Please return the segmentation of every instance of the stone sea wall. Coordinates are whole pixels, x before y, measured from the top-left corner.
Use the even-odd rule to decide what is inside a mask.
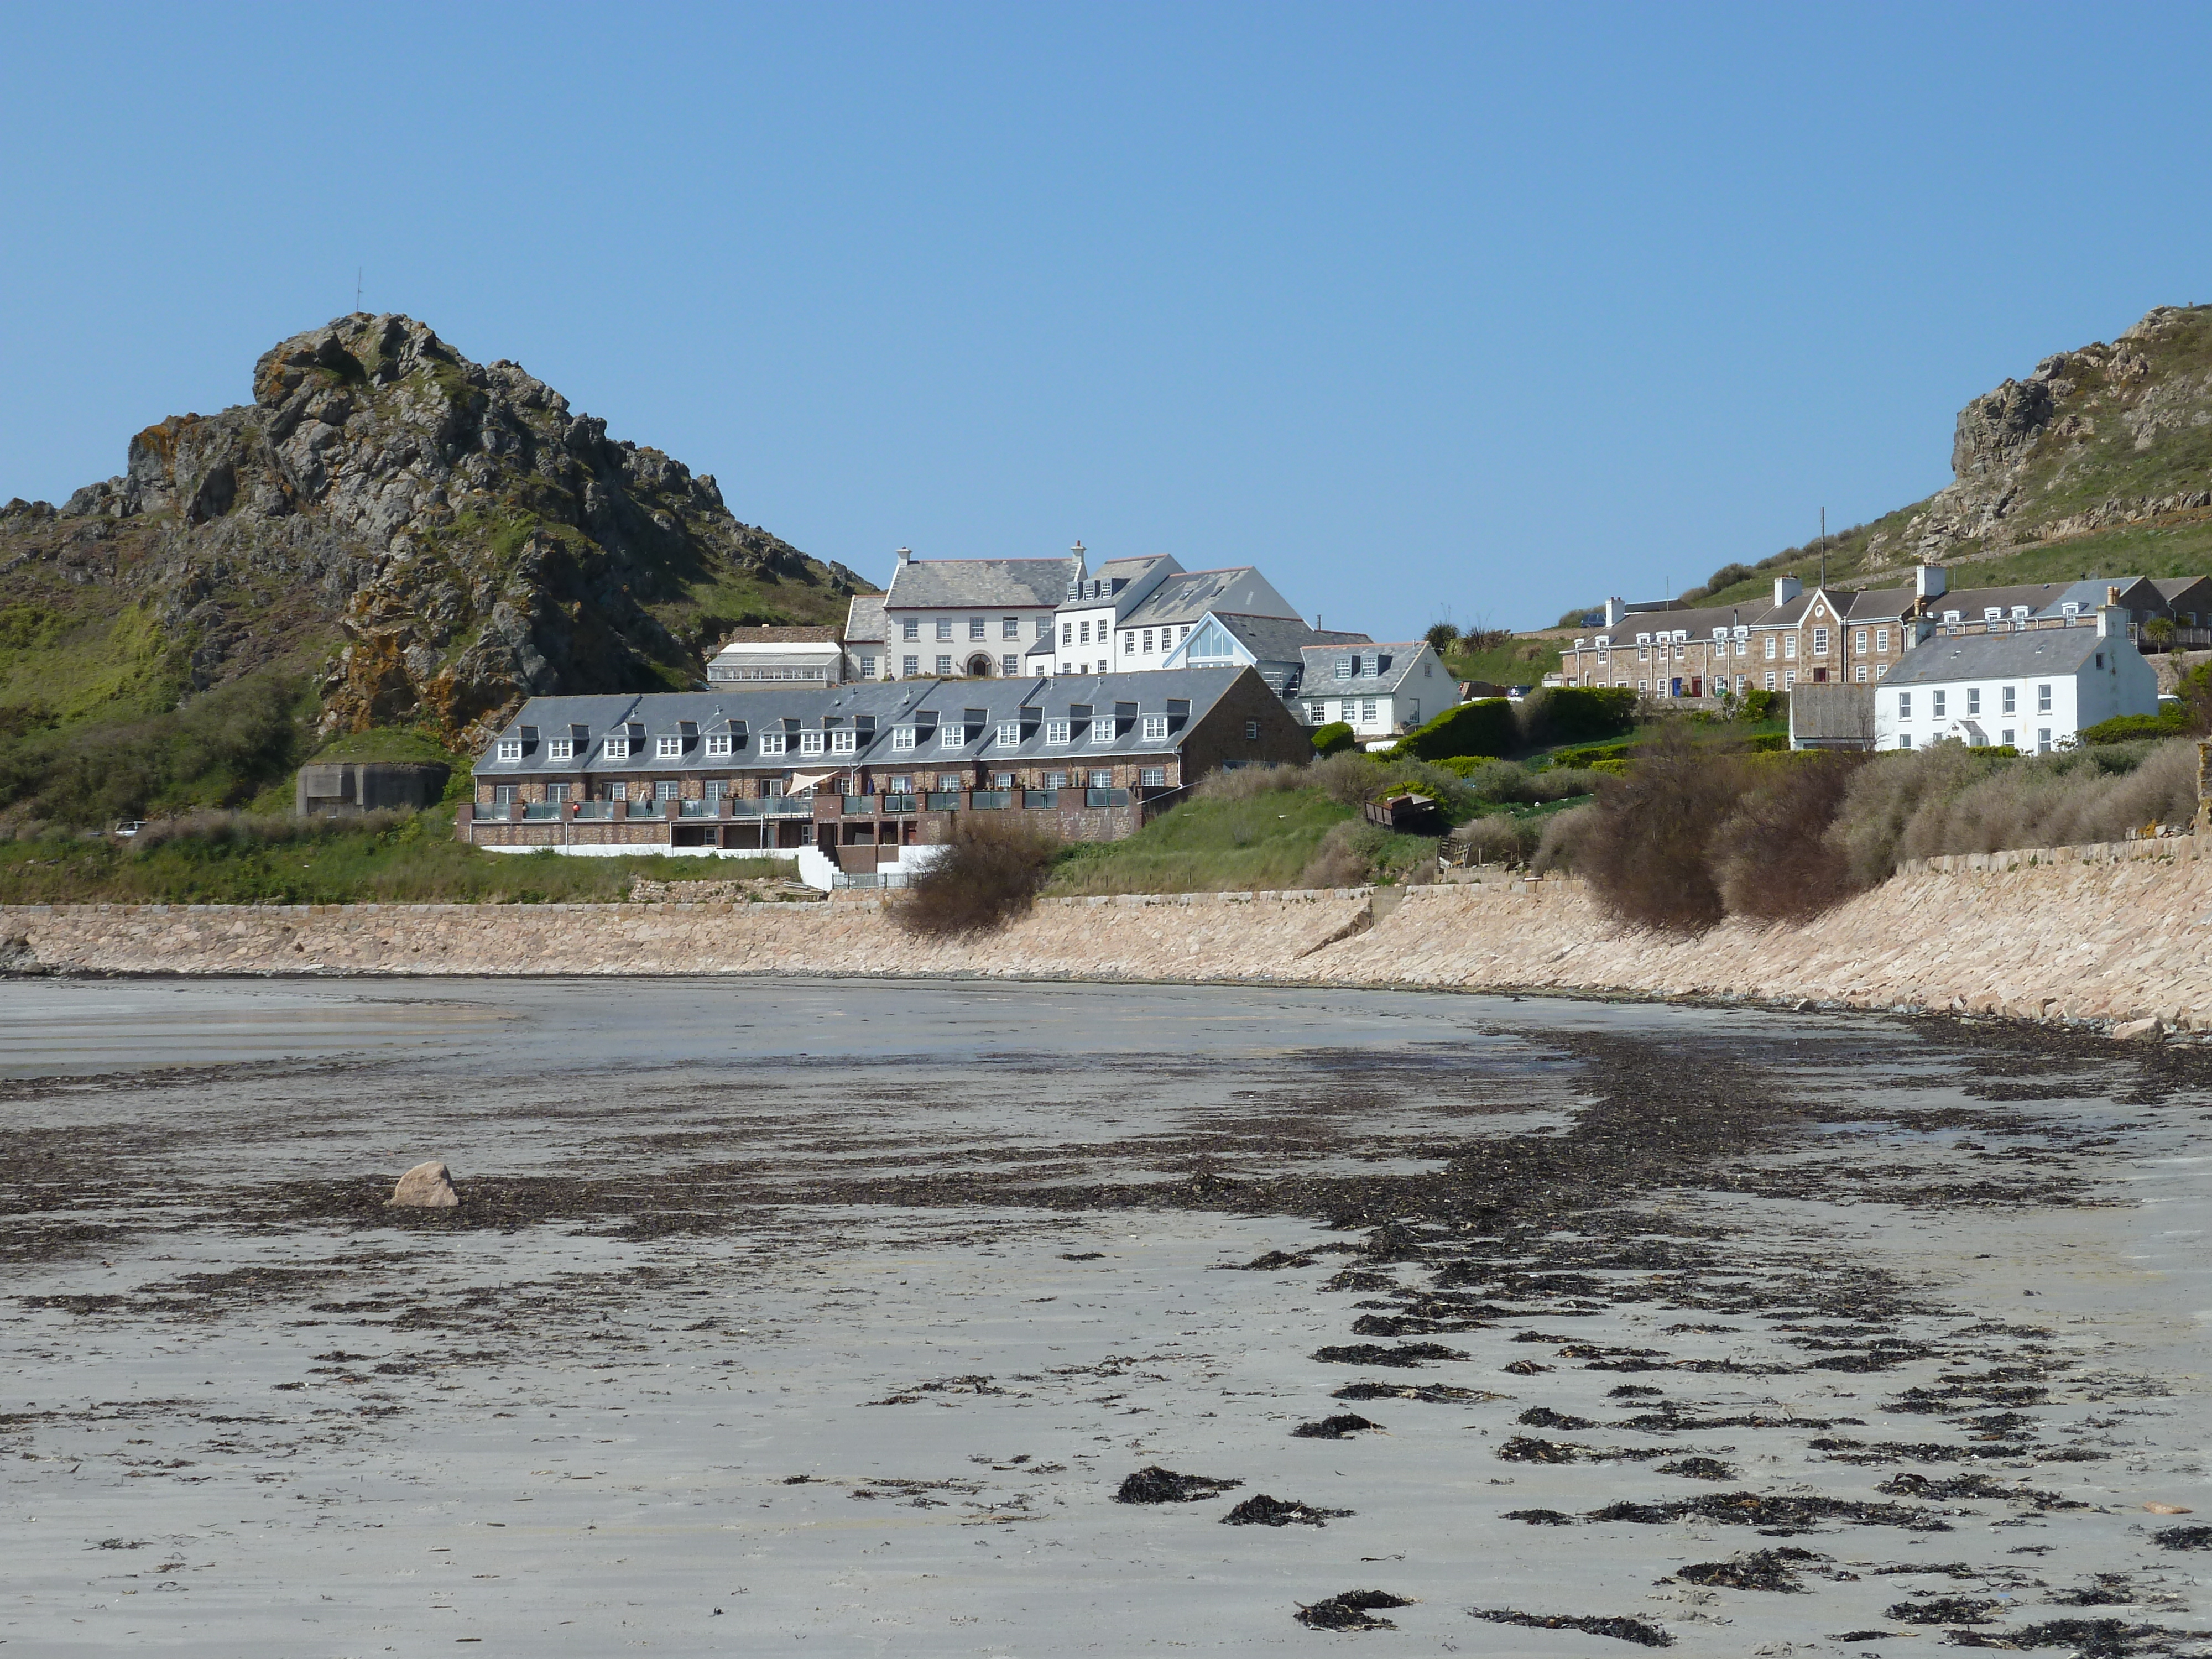
[[[1731,922],[1697,939],[1680,939],[1621,927],[1603,917],[1580,882],[1558,878],[1396,889],[1049,900],[1004,933],[972,941],[917,940],[890,925],[875,897],[844,893],[830,903],[238,907],[68,906],[0,908],[0,969],[167,974],[353,973],[423,975],[852,974],[1212,981],[1619,993],[1944,1008],[2031,1018],[2161,1019],[2170,1025],[2212,1031],[2212,836],[1929,860],[1802,927]]]

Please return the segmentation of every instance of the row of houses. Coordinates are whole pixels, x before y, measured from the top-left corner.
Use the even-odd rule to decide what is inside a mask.
[[[1066,841],[1111,840],[1129,835],[1210,770],[1310,759],[1310,738],[1273,687],[1250,665],[965,680],[870,681],[830,685],[756,681],[751,690],[531,698],[500,732],[475,766],[475,801],[457,814],[456,836],[488,850],[599,855],[660,852],[789,855],[817,886],[909,873],[917,858],[949,842],[962,815],[1018,813]]]
[[[732,690],[930,680],[1006,681],[1249,667],[1308,727],[1344,720],[1360,737],[1377,740],[1416,725],[1457,700],[1443,663],[1423,641],[1377,642],[1364,633],[1326,630],[1305,621],[1255,566],[1188,570],[1164,554],[1108,561],[1091,569],[1080,541],[1065,558],[919,560],[902,548],[884,592],[854,597],[842,629],[741,629],[718,653],[707,669],[710,689]]]
[[[1906,653],[1936,634],[2009,635],[2087,624],[2108,605],[2124,611],[2128,638],[2140,649],[2148,624],[2163,617],[2183,643],[2199,635],[2212,644],[2212,578],[2129,578],[1951,590],[1944,567],[1923,565],[1910,586],[1858,591],[1820,586],[1807,592],[1796,577],[1777,578],[1770,603],[1698,608],[1607,603],[1603,629],[1577,637],[1563,653],[1558,682],[1571,685],[1632,687],[1654,700],[1709,703],[1756,690],[1789,693],[1802,685],[1881,684],[1904,663]]]

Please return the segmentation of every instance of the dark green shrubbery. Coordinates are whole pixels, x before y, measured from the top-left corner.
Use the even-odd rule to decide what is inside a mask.
[[[1332,756],[1352,749],[1356,742],[1356,736],[1351,725],[1341,720],[1320,726],[1311,733],[1311,742],[1317,755],[1323,757]]]
[[[1399,757],[1432,761],[1464,757],[1500,757],[1520,746],[1520,734],[1513,705],[1502,697],[1463,703],[1437,714],[1401,738],[1393,752]]]

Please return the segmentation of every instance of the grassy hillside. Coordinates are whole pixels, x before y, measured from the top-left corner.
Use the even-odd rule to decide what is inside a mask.
[[[0,842],[0,903],[93,902],[259,903],[620,902],[635,881],[737,880],[789,873],[781,861],[654,857],[609,859],[487,853],[454,842],[450,807],[420,815],[351,823],[213,823],[207,832],[133,845],[101,837],[50,836]]]

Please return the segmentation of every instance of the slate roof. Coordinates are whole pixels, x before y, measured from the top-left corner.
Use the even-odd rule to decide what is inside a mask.
[[[1218,569],[1182,573],[1169,577],[1119,623],[1122,628],[1194,623],[1209,611],[1292,618],[1297,614],[1253,566],[1241,566]]]
[[[1368,635],[1351,632],[1317,632],[1296,617],[1256,617],[1213,611],[1209,617],[1240,641],[1261,662],[1300,663],[1302,651],[1308,646],[1372,644]],[[1188,651],[1187,642],[1178,645],[1177,650]]]
[[[1081,560],[1073,555],[1053,559],[1024,560],[955,559],[906,562],[898,566],[882,602],[887,609],[1056,608],[1064,603],[1067,585],[1082,576]]]
[[[2068,586],[2037,615],[2055,618],[2063,617],[2064,605],[2074,603],[2081,614],[2092,614],[2105,604],[2107,587],[2118,588],[2120,604],[2131,611],[2154,613],[2163,608],[2164,598],[2154,583],[2142,577],[2090,577]]]
[[[854,595],[850,604],[844,635],[845,641],[851,643],[884,643],[889,638],[884,615],[885,595],[882,594]]]
[[[1292,695],[1303,698],[1355,694],[1362,696],[1394,694],[1427,648],[1423,640],[1407,642],[1370,642],[1355,645],[1311,645],[1302,649],[1303,675]],[[1363,672],[1357,678],[1341,678],[1337,676],[1337,664],[1347,658],[1357,658]],[[1370,674],[1364,671],[1379,658],[1387,662],[1378,673]],[[1438,677],[1455,696],[1457,684],[1447,675]]]
[[[1789,694],[1790,734],[1794,742],[1812,744],[1870,744],[1876,730],[1873,684],[1801,683]],[[1886,688],[1894,675],[1883,682]]]
[[[836,687],[777,686],[760,690],[532,697],[476,763],[476,777],[485,780],[725,772],[733,769],[807,770],[895,763],[925,769],[933,759],[951,763],[1171,752],[1249,668],[1243,667],[963,681],[867,682]],[[827,721],[863,734],[854,754],[762,756],[753,738],[764,730],[823,731]],[[901,726],[970,727],[966,744],[946,750],[936,738],[924,738],[911,750],[894,750],[891,732]],[[1164,740],[1142,738],[1142,715],[1166,715],[1178,700],[1189,705]],[[624,761],[606,760],[602,740],[627,725],[641,744]],[[704,738],[741,728],[745,744],[731,757],[707,757]],[[545,757],[548,741],[569,736],[574,727],[584,758],[555,763]],[[519,738],[526,726],[538,734],[521,761],[498,760],[498,741]],[[696,738],[679,757],[658,757],[653,738],[683,735],[688,721]],[[1069,720],[1073,741],[1054,744],[1044,741],[1044,721]],[[1012,746],[997,741],[1000,722],[1036,726]],[[1114,737],[1094,742],[1087,721],[1100,717],[1116,719]],[[872,736],[859,725],[862,716],[873,719]]]
[[[2112,644],[2088,625],[2014,632],[1938,635],[1909,652],[1882,681],[1882,689],[1958,681],[2026,678],[2039,675],[2075,674],[2094,653]]]

